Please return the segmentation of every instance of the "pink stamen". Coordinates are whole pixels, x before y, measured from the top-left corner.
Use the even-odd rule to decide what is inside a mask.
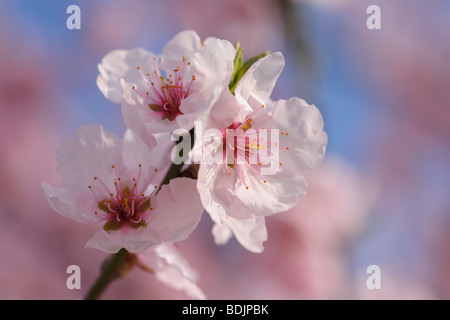
[[[134,87],[132,88],[138,95],[146,100],[151,104],[159,105],[161,109],[157,110],[152,109],[153,111],[163,113],[163,119],[167,117],[170,121],[182,113],[179,108],[183,99],[184,99],[192,92],[194,87],[195,75],[192,75],[191,81],[183,81],[186,69],[186,62],[185,57],[182,57],[182,62],[176,69],[172,70],[173,74],[168,74],[165,79],[160,72],[157,59],[155,57],[153,62],[154,68],[153,72],[149,73],[145,76],[140,67],[137,68],[144,81],[151,89],[147,92],[144,93]],[[190,63],[187,64],[190,68]]]
[[[130,180],[124,180],[120,177],[116,177],[115,166],[111,166],[111,174],[114,179],[115,193],[110,192],[107,186],[103,181],[96,177],[93,179],[99,181],[102,186],[109,193],[109,199],[100,200],[103,206],[104,204],[102,216],[105,219],[114,219],[122,224],[128,222],[132,224],[139,224],[144,219],[141,215],[146,212],[136,212],[153,194],[157,189],[153,190],[148,196],[141,192],[149,187],[156,171],[156,169],[150,171],[148,177],[144,182],[144,188],[140,190],[138,185],[142,178],[142,166],[139,164],[137,179],[133,178]],[[92,186],[89,187],[95,199],[101,199],[101,197],[98,193],[94,191]],[[133,183],[133,188],[128,188],[130,187],[129,183]],[[98,211],[93,212],[98,215]],[[100,205],[99,209],[103,209]]]

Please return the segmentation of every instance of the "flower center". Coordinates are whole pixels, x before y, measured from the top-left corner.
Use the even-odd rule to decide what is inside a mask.
[[[255,118],[255,114],[264,109],[264,104],[260,109],[256,110],[246,117],[245,122],[235,122],[223,131],[224,157],[226,164],[225,168],[230,176],[237,171],[239,178],[247,189],[249,189],[248,178],[248,174],[254,174],[265,183],[268,181],[260,173],[261,167],[266,166],[272,166],[274,163],[280,166],[284,165],[279,160],[280,151],[285,150],[291,150],[288,146],[281,148],[278,141],[280,137],[278,130],[262,128],[258,129],[253,128],[253,118]],[[289,133],[281,132],[281,136],[288,136]]]
[[[98,203],[98,207],[101,211],[93,212],[97,215],[101,214],[106,221],[104,226],[104,230],[117,230],[126,225],[133,228],[146,227],[145,216],[154,209],[151,206],[151,197],[158,187],[156,185],[154,189],[150,194],[146,195],[145,191],[150,184],[145,182],[143,187],[139,188],[139,181],[141,177],[141,165],[139,165],[139,170],[138,177],[125,181],[119,177],[116,178],[115,171],[115,167],[113,164],[112,171],[114,179],[114,189],[110,190],[104,182],[99,177],[94,177],[94,181],[98,182],[103,189],[108,193],[109,197],[100,196],[94,189],[92,185],[87,187],[93,192],[96,199],[101,199]]]
[[[148,86],[148,91],[144,92],[139,91],[133,86],[132,88],[135,92],[146,100],[150,109],[161,114],[161,120],[168,119],[172,122],[178,115],[182,114],[180,107],[182,100],[188,97],[193,91],[196,78],[192,73],[190,66],[190,62],[186,62],[186,59],[183,55],[181,62],[173,72],[174,73],[167,73],[165,78],[159,68],[157,58],[154,58],[154,66],[155,70],[151,73],[144,74],[139,66],[137,68],[143,79]],[[187,73],[191,74],[190,78]]]

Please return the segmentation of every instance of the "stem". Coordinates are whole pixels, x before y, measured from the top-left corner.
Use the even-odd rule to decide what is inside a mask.
[[[83,300],[97,300],[113,279],[116,272],[119,267],[123,262],[127,256],[129,252],[123,248],[113,255],[109,261],[105,260],[105,263],[100,275],[87,294]]]

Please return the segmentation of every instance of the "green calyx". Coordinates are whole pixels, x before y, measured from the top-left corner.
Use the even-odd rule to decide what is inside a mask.
[[[234,95],[237,85],[240,80],[255,62],[264,57],[268,55],[271,52],[266,51],[247,60],[247,61],[243,62],[243,49],[239,42],[236,42],[235,49],[236,47],[236,54],[234,62],[234,69],[230,80],[229,87],[230,92]]]

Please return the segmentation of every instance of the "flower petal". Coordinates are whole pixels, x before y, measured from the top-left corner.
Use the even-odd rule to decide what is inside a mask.
[[[205,209],[210,215],[214,222],[221,223],[225,220],[234,203],[234,196],[230,187],[234,184],[233,177],[229,176],[224,170],[222,165],[202,163],[199,170],[197,184],[197,188],[203,205]]]
[[[151,204],[154,209],[151,214],[148,220],[148,224],[158,232],[161,242],[168,241],[180,241],[186,239],[199,223],[203,210],[199,195],[195,186],[197,181],[187,178],[177,178],[170,181],[169,185],[163,185],[158,194],[151,199]]]
[[[179,33],[172,38],[165,46],[162,51],[162,65],[164,69],[169,70],[175,69],[180,63],[183,56],[187,59],[191,58],[194,53],[200,49],[202,45],[201,40],[197,33],[192,30],[186,30]]]
[[[267,230],[265,224],[265,219],[262,217],[255,217],[248,219],[241,220],[228,217],[227,224],[234,234],[241,245],[248,250],[255,253],[261,253],[264,249],[263,244],[268,238]]]
[[[98,67],[100,73],[97,78],[97,84],[100,90],[105,96],[107,98],[116,103],[120,103],[122,100],[123,90],[120,81],[121,78],[125,78],[127,82],[134,83],[140,87],[144,87],[145,83],[136,67],[140,67],[144,70],[154,70],[152,63],[154,54],[141,48],[138,48],[130,50],[113,50],[104,57]]]
[[[91,125],[82,127],[76,132],[75,137],[62,142],[57,149],[56,154],[58,165],[57,170],[60,176],[63,186],[67,188],[70,192],[77,193],[88,190],[88,186],[94,182],[94,177],[98,177],[107,185],[113,185],[112,166],[114,164],[116,173],[119,176],[125,173],[125,168],[122,162],[122,142],[115,134],[104,131],[102,125]]]
[[[306,181],[301,173],[298,171],[285,170],[283,167],[277,174],[270,176],[263,177],[265,181],[248,169],[246,173],[246,186],[242,183],[236,185],[234,191],[236,195],[236,202],[240,202],[240,206],[234,210],[229,210],[229,216],[237,218],[249,218],[249,212],[256,216],[262,217],[285,211],[290,209],[296,205],[298,199],[304,196],[306,192]]]
[[[52,209],[59,213],[61,215],[81,223],[93,223],[99,221],[99,218],[93,214],[96,204],[91,203],[91,210],[83,210],[80,208],[80,204],[84,204],[84,207],[88,206],[89,200],[80,202],[76,202],[67,190],[63,188],[55,188],[44,182],[41,187],[44,189],[45,195]]]
[[[266,124],[266,128],[270,128],[274,126],[282,132],[290,134],[288,136],[284,134],[280,136],[280,151],[289,146],[290,151],[286,153],[286,157],[290,157],[294,163],[294,167],[298,170],[315,168],[319,164],[323,158],[325,153],[327,142],[327,134],[323,131],[324,123],[320,111],[314,105],[310,105],[303,100],[298,98],[292,98],[288,100],[280,100],[274,103],[272,107],[272,117],[273,121],[272,124]],[[284,156],[280,152],[280,157]]]
[[[261,107],[261,105],[266,105],[270,100],[270,96],[277,80],[283,68],[285,63],[283,55],[279,52],[269,54],[269,55],[255,62],[240,80],[236,88],[235,93],[240,96],[250,104],[254,110]]]
[[[133,105],[123,101],[122,106],[122,114],[126,125],[146,144],[149,149],[152,149],[156,146],[157,142],[154,135],[155,132],[170,132],[170,129],[176,129],[176,122],[171,123],[168,119],[162,120],[159,114],[149,109],[148,105],[137,103]]]
[[[209,115],[207,124],[206,129],[211,128],[219,128],[224,129],[226,128],[235,122],[240,122],[244,121],[246,116],[253,111],[252,109],[245,100],[241,99],[238,97],[233,96],[226,86],[212,107]]]
[[[123,161],[129,173],[136,177],[141,169],[141,176],[146,177],[152,176],[152,180],[157,184],[163,179],[170,164],[171,163],[170,152],[174,145],[174,144],[171,140],[171,136],[169,133],[153,134],[156,144],[154,148],[150,150],[144,142],[135,134],[129,129],[127,129],[124,136],[123,143]]]
[[[212,102],[219,96],[224,88],[227,87],[234,67],[234,59],[236,51],[232,44],[228,41],[214,38],[208,38],[204,46],[195,53],[192,59],[192,66],[193,74],[196,76],[195,85],[196,90],[204,97],[213,99]]]
[[[215,223],[212,229],[212,233],[214,237],[215,243],[218,245],[222,245],[226,244],[233,235],[233,233],[230,227],[225,223]]]
[[[183,114],[178,115],[176,119],[179,127],[188,130],[192,129],[194,126],[194,122],[197,121],[205,122],[207,118],[209,109],[211,105],[209,101],[202,98],[200,94],[195,92],[190,94],[187,98],[183,99],[180,106],[180,110]]]
[[[202,291],[196,284],[198,277],[197,273],[175,248],[171,243],[165,243],[145,251],[139,254],[138,257],[141,263],[153,270],[157,279],[166,285],[177,290],[182,290],[189,296],[193,298],[202,300],[206,298],[205,294]]]
[[[93,248],[110,253],[117,253],[121,248],[125,248],[128,252],[133,253],[141,252],[152,246],[160,243],[158,236],[154,230],[141,227],[136,229],[123,227],[116,231],[110,231],[100,230],[86,243],[86,247]]]

